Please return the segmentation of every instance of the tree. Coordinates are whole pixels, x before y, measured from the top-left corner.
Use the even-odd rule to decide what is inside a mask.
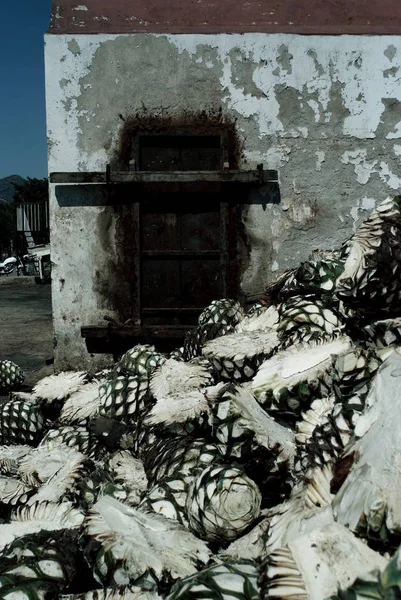
[[[44,203],[48,201],[48,182],[47,178],[38,179],[36,178],[27,178],[26,182],[22,184],[13,184],[15,190],[14,199],[14,203],[31,203],[42,202]]]
[[[15,211],[13,206],[6,203],[0,203],[0,263],[2,260],[2,256],[3,252],[9,253],[12,249],[16,233]]]

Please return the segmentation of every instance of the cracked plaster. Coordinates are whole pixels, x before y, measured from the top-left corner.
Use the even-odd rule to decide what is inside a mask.
[[[255,294],[279,272],[304,260],[313,249],[338,247],[351,233],[377,201],[401,190],[401,175],[399,165],[401,129],[401,91],[397,75],[401,65],[398,36],[303,36],[279,34],[209,35],[158,35],[154,34],[108,35],[46,35],[46,82],[49,150],[49,171],[103,170],[117,150],[122,120],[145,109],[150,114],[175,116],[189,110],[221,111],[231,119],[236,119],[238,132],[244,147],[241,168],[255,168],[258,163],[279,171],[282,202],[276,205],[252,202],[244,208],[243,220],[251,248],[242,283],[244,293]],[[106,279],[108,249],[97,244],[98,219],[115,219],[97,207],[71,210],[58,206],[54,188],[51,201],[52,236],[57,262],[54,272],[67,281],[55,300],[63,314],[68,314],[68,298],[76,298],[77,285],[72,276],[73,270],[81,267],[82,254],[98,255],[95,262],[84,268],[83,297],[93,297],[95,282],[91,271],[96,261],[104,265]],[[101,322],[105,310],[93,300],[81,306],[83,323]],[[66,233],[73,241],[85,220],[87,232],[80,241],[83,251],[74,250],[64,257]],[[60,339],[65,339],[66,326],[56,312],[55,326]],[[76,345],[76,353],[82,352],[80,339]],[[109,242],[113,253],[112,236]]]

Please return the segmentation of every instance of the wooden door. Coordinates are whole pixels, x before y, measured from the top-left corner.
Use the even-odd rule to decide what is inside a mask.
[[[226,290],[227,242],[226,237],[226,205],[222,200],[219,187],[214,184],[195,186],[181,184],[175,186],[173,191],[167,185],[164,190],[142,193],[138,209],[140,224],[140,321],[142,325],[187,325],[196,324],[197,318],[202,309],[214,299],[224,297]],[[184,171],[193,170],[203,171],[221,169],[220,136],[145,136],[139,149],[139,166],[142,171],[180,170]]]

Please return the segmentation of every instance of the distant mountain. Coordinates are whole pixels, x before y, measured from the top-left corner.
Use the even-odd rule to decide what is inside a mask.
[[[18,175],[11,175],[0,180],[0,203],[11,203],[15,192],[15,188],[12,184],[14,183],[20,185],[26,182],[26,179]]]

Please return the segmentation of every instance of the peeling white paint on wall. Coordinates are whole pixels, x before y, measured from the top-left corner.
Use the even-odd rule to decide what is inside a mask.
[[[390,66],[400,67],[400,56],[390,61],[384,53],[391,44],[400,45],[397,36],[304,36],[281,34],[244,34],[227,36],[183,35],[169,35],[168,39],[182,53],[186,52],[193,56],[197,55],[203,46],[210,46],[216,49],[225,67],[221,81],[222,85],[227,91],[227,101],[244,116],[255,115],[258,119],[261,135],[283,130],[278,117],[278,107],[270,93],[276,84],[292,87],[302,93],[306,90],[317,95],[312,104],[316,120],[328,110],[331,88],[334,81],[343,85],[341,93],[345,108],[349,113],[345,120],[342,133],[362,139],[373,138],[385,108],[382,99],[387,98],[400,98],[399,82],[393,78],[385,78],[383,72]],[[253,76],[254,83],[266,96],[261,98],[249,98],[233,80],[231,76],[232,63],[228,55],[233,48],[239,49],[250,60],[257,64]],[[282,46],[286,47],[293,66],[291,70],[285,70],[277,60]],[[398,128],[389,138],[401,138],[401,132]],[[330,118],[329,112],[324,118]]]
[[[366,211],[370,211],[375,208],[376,204],[376,200],[374,198],[370,198],[365,196],[358,200],[356,206],[351,209],[351,214],[353,221],[353,228],[354,232],[357,228],[358,223],[359,225],[360,216],[363,216],[365,218],[369,215]],[[365,214],[359,215],[360,211],[365,212]]]
[[[316,169],[317,171],[321,171],[322,167],[322,165],[325,161],[325,152],[321,150],[319,150],[315,152],[317,158],[316,159]]]
[[[390,169],[387,163],[381,161],[380,166],[380,170],[379,175],[382,181],[389,187],[393,190],[401,190],[401,177],[393,173]]]
[[[78,146],[77,140],[81,130],[79,123],[79,118],[82,114],[78,109],[78,99],[82,92],[80,81],[90,71],[93,58],[102,41],[98,36],[91,36],[85,35],[75,36],[46,35],[45,59],[46,75],[47,136],[50,142],[48,161],[49,172],[56,171],[103,170],[108,159],[105,151],[83,155]],[[106,36],[112,39],[118,36]]]
[[[265,168],[269,168],[279,170],[284,164],[289,162],[291,152],[291,148],[285,144],[279,144],[263,152],[244,149],[244,156],[247,161],[252,164],[264,164]]]
[[[374,168],[378,162],[377,160],[371,161],[367,160],[367,149],[357,149],[352,151],[345,151],[341,157],[341,161],[345,164],[351,164],[355,166],[354,171],[357,176],[357,182],[363,185],[367,184],[372,174],[378,170]]]
[[[249,205],[244,223],[250,254],[242,280],[243,290],[251,295],[280,272],[306,259],[313,249],[338,247],[379,201],[401,189],[401,170],[399,164],[401,153],[401,89],[397,73],[401,71],[401,52],[397,52],[400,38],[396,36],[309,36],[249,33],[240,35],[204,35],[108,34],[46,35],[46,91],[49,150],[49,171],[103,171],[118,149],[122,121],[145,108],[149,114],[181,115],[183,111],[222,110],[223,115],[235,121],[243,146],[239,167],[251,170],[262,162],[266,169],[278,169],[282,204],[272,205],[266,197]],[[111,309],[98,304],[95,270],[100,263],[107,274],[109,255],[114,253],[116,223],[112,210],[91,206],[68,208],[60,205],[53,185],[51,191],[52,254],[56,263],[54,270],[55,328],[59,343],[56,354],[61,362],[67,351],[65,340],[74,338],[73,349],[78,361],[88,360],[79,332],[80,325],[103,321],[104,314],[118,318]],[[99,247],[99,223],[110,221],[108,246]],[[85,10],[86,5],[77,5],[76,10]],[[90,257],[83,268],[83,256]],[[60,279],[66,280],[60,291]]]

